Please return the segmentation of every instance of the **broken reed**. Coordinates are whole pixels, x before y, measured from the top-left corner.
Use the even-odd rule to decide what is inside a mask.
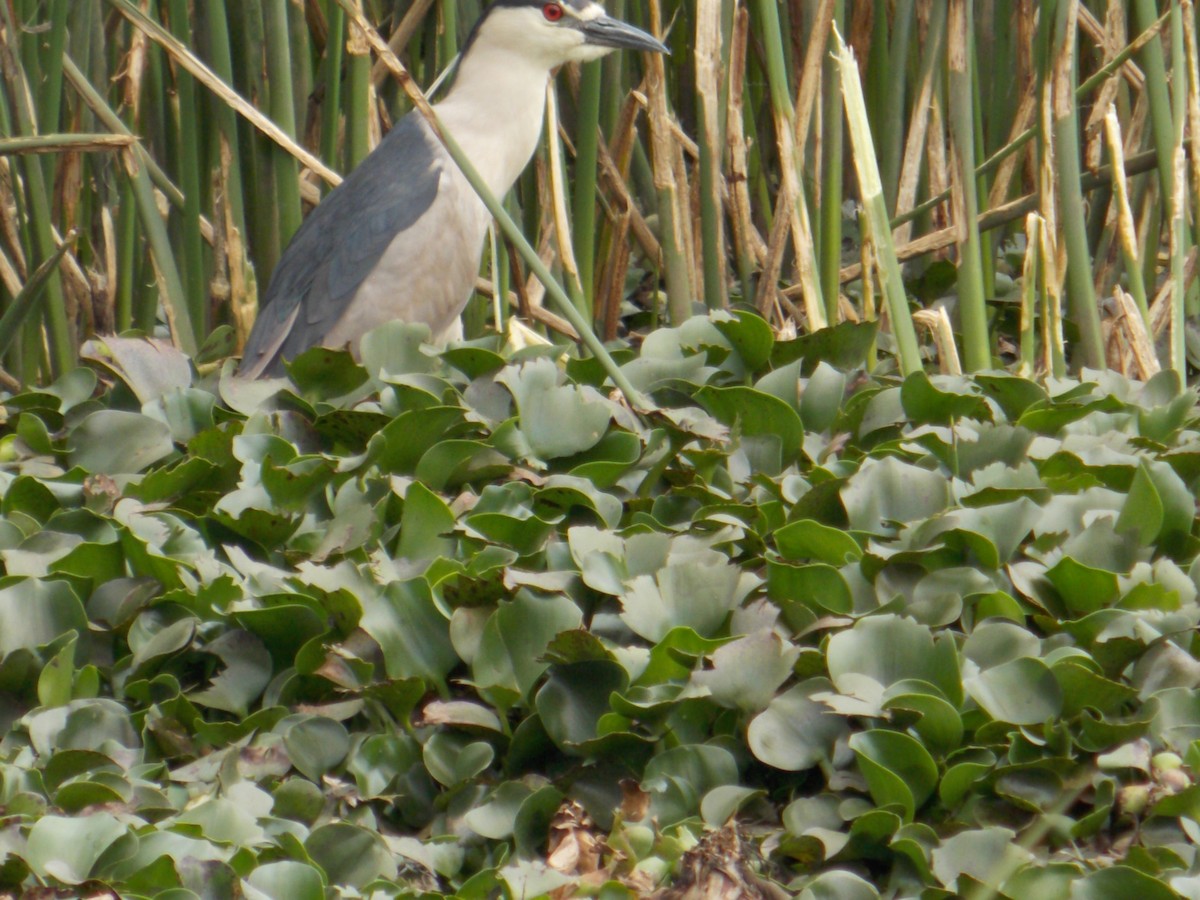
[[[650,0],[640,4],[617,1],[609,10],[661,34],[674,50],[668,59],[620,53],[558,79],[553,134],[507,203],[533,247],[529,260],[498,246],[484,257],[492,293],[530,311],[546,302],[547,288],[528,273],[546,263],[568,290],[574,307],[602,336],[682,319],[705,307],[756,307],[778,326],[806,331],[875,316],[875,296],[884,298],[883,366],[983,369],[1008,362],[1013,347],[1028,373],[1069,364],[1129,368],[1135,344],[1144,363],[1184,369],[1183,317],[1200,307],[1191,237],[1198,194],[1197,105],[1196,12],[1190,2],[1018,2],[978,7],[963,0],[900,0],[888,6],[851,0]],[[101,0],[14,0],[0,4],[0,247],[0,377],[7,383],[46,381],[74,365],[82,341],[93,332],[168,329],[181,348],[213,360],[232,350],[248,329],[261,287],[305,209],[369,150],[410,104],[335,0]],[[355,3],[424,86],[445,72],[482,7],[480,0]],[[918,338],[909,313],[933,301],[921,276],[939,258],[955,265],[958,284],[942,287],[958,346],[950,353],[941,317]],[[861,113],[848,126],[844,99],[851,67],[861,83]],[[1144,333],[1132,336],[1123,306],[1098,299],[1129,294]],[[481,297],[467,320],[476,331],[492,326],[491,300]],[[572,332],[556,315],[538,312],[535,327]],[[854,55],[838,62],[838,32]],[[1030,211],[1042,225],[1026,231]]]

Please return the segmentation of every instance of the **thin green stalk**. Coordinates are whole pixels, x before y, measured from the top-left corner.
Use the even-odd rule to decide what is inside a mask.
[[[135,264],[138,245],[136,200],[131,180],[126,178],[121,181],[119,211],[116,225],[117,249],[117,285],[115,303],[115,330],[119,333],[129,330],[133,324],[133,301],[135,281]]]
[[[184,194],[183,231],[179,257],[189,309],[189,317],[197,331],[197,341],[208,332],[208,295],[205,268],[205,252],[200,226],[202,197],[200,151],[202,140],[202,124],[199,119],[195,79],[183,69],[175,69],[175,90],[178,106],[178,132],[176,164],[180,186]],[[188,12],[188,0],[170,0],[170,26],[176,37],[185,42],[189,41],[191,29]]]
[[[68,14],[70,10],[70,0],[52,0],[49,11],[50,30],[45,40],[46,49],[42,72],[41,88],[38,101],[37,122],[42,133],[51,133],[59,131],[61,127],[62,85],[62,56],[66,45],[68,33]],[[44,164],[46,178],[52,183],[57,160],[48,157]]]
[[[1076,78],[1076,18],[1074,4],[1068,0],[1060,0],[1054,32],[1053,67],[1054,93],[1053,127],[1056,152],[1059,214],[1067,255],[1068,306],[1079,333],[1079,342],[1084,365],[1094,368],[1103,368],[1105,360],[1102,331],[1092,277],[1092,258],[1086,234],[1086,210],[1082,191],[1078,119],[1074,89]]]
[[[229,213],[235,227],[241,235],[246,235],[245,198],[237,115],[235,111],[217,98],[211,100],[212,114],[218,125],[217,134],[219,140],[223,140],[229,157],[225,202],[229,204]],[[226,0],[209,0],[204,5],[204,12],[207,28],[210,63],[216,75],[228,84],[233,84],[235,78],[226,5]],[[221,148],[219,142],[212,157],[219,167]]]
[[[844,170],[844,113],[838,61],[834,54],[835,42],[831,34],[828,42],[831,52],[827,52],[823,61],[822,86],[822,115],[821,170],[822,174],[821,201],[818,217],[818,237],[820,282],[828,323],[837,323],[839,318],[840,273],[842,252],[842,209]],[[834,7],[833,23],[840,31],[845,25],[845,1],[839,0]]]
[[[126,170],[131,180],[143,227],[148,238],[162,289],[162,303],[176,343],[189,356],[194,356],[198,347],[183,287],[165,225],[159,212],[150,178],[145,167],[139,163],[136,154],[128,152],[125,156]]]
[[[288,0],[267,0],[264,6],[268,79],[270,84],[270,105],[271,119],[293,140],[297,134],[295,108],[292,87],[292,66],[289,42]],[[275,205],[278,217],[278,227],[281,243],[285,244],[300,227],[302,220],[298,167],[295,158],[278,146],[272,146],[271,161],[275,176]]]
[[[967,371],[979,371],[992,367],[983,274],[982,247],[978,223],[979,205],[976,179],[971,175],[976,170],[974,98],[971,70],[972,53],[969,42],[974,38],[972,4],[964,0],[950,0],[947,49],[948,63],[949,124],[952,137],[952,152],[962,194],[962,212],[965,220],[960,226],[965,237],[959,248],[958,291],[958,307],[962,331],[962,357]]]
[[[348,105],[346,115],[345,138],[345,171],[349,172],[358,166],[370,151],[369,128],[370,118],[373,112],[371,108],[371,60],[369,50],[362,38],[351,29],[347,52],[348,59],[347,98]]]
[[[32,157],[19,158],[19,166],[23,172],[37,258],[39,262],[51,258],[58,249],[53,236],[53,224],[49,189],[40,160]],[[49,293],[46,309],[46,326],[49,339],[52,369],[56,375],[70,370],[74,366],[75,354],[66,308],[66,299],[60,274],[56,269],[51,274],[46,289]],[[38,132],[29,103],[30,95],[19,64],[8,43],[0,39],[0,67],[13,99],[12,110],[18,134],[33,135]],[[19,35],[8,4],[0,3],[8,37]]]
[[[576,113],[574,183],[572,226],[575,256],[583,295],[584,311],[591,318],[594,314],[596,281],[595,270],[597,243],[597,182],[603,69],[599,61],[583,65],[580,89]]]
[[[78,236],[78,230],[73,230],[66,235],[64,240],[47,259],[43,261],[26,282],[21,291],[0,317],[0,356],[4,356],[21,333],[23,324],[33,311],[37,302],[42,296],[63,257],[65,256]]]
[[[880,163],[885,197],[893,214],[901,168],[905,133],[904,124],[909,52],[915,4],[913,0],[898,0],[895,6],[887,74],[886,95],[882,112],[883,128],[877,136],[880,148]],[[843,20],[838,17],[839,29]]]
[[[345,12],[335,3],[330,3],[328,9],[328,36],[323,64],[324,96],[322,103],[321,156],[329,166],[336,170],[340,168],[339,149],[339,127],[341,112],[341,75],[345,46]]]
[[[1169,86],[1171,82],[1167,75],[1162,45],[1159,41],[1146,42],[1138,54],[1138,62],[1145,75],[1145,86],[1150,106],[1150,125],[1153,143],[1158,155],[1159,184],[1163,198],[1169,203],[1175,188],[1173,152],[1175,144],[1176,121]],[[1155,0],[1133,0],[1133,16],[1139,27],[1145,29],[1155,23],[1158,12]],[[1172,19],[1172,31],[1175,32],[1174,21],[1179,9],[1178,0],[1170,0],[1170,8],[1167,13]],[[1185,220],[1181,237],[1183,244],[1191,245],[1190,230]],[[1185,69],[1174,69],[1184,93],[1186,89]]]

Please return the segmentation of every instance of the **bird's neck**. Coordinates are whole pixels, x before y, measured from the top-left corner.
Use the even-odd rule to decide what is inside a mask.
[[[454,137],[493,191],[501,197],[510,189],[531,158],[539,140],[544,116],[546,88],[551,75],[547,67],[512,52],[480,41],[476,43],[462,61],[451,93],[435,107],[443,126]]]

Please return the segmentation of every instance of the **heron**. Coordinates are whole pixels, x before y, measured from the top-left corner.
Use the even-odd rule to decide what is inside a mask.
[[[244,351],[239,373],[248,377],[283,375],[285,363],[313,346],[357,349],[363,334],[394,319],[426,324],[435,344],[461,337],[460,315],[473,291],[490,220],[486,207],[424,117],[416,109],[401,119],[361,164],[310,213],[279,259]],[[451,90],[434,108],[442,128],[452,134],[494,195],[504,197],[533,157],[542,131],[547,86],[554,71],[565,63],[593,61],[619,48],[664,53],[669,50],[655,37],[611,15],[595,0],[493,0],[475,25],[463,48]]]

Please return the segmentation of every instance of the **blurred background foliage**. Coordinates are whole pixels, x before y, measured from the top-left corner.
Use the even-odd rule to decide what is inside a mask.
[[[1106,364],[1138,377],[1188,365],[1188,315],[1197,311],[1191,231],[1198,201],[1197,154],[1186,152],[1200,131],[1194,9],[1189,1],[933,0],[609,0],[608,11],[663,36],[674,52],[664,61],[624,53],[562,74],[549,100],[548,139],[508,202],[535,246],[606,340],[713,307],[754,307],[783,331],[815,331],[842,320],[891,319],[879,340],[885,366],[978,370],[1015,362],[1023,374]],[[364,157],[410,104],[346,11],[362,11],[424,87],[436,91],[484,3],[472,0],[5,0],[0,5],[0,377],[11,388],[68,371],[90,334],[169,328],[176,345],[203,363],[238,350],[278,255],[310,206]],[[480,335],[516,309],[540,330],[572,335],[518,255],[494,241],[485,258],[480,298],[468,308],[467,335]]]

